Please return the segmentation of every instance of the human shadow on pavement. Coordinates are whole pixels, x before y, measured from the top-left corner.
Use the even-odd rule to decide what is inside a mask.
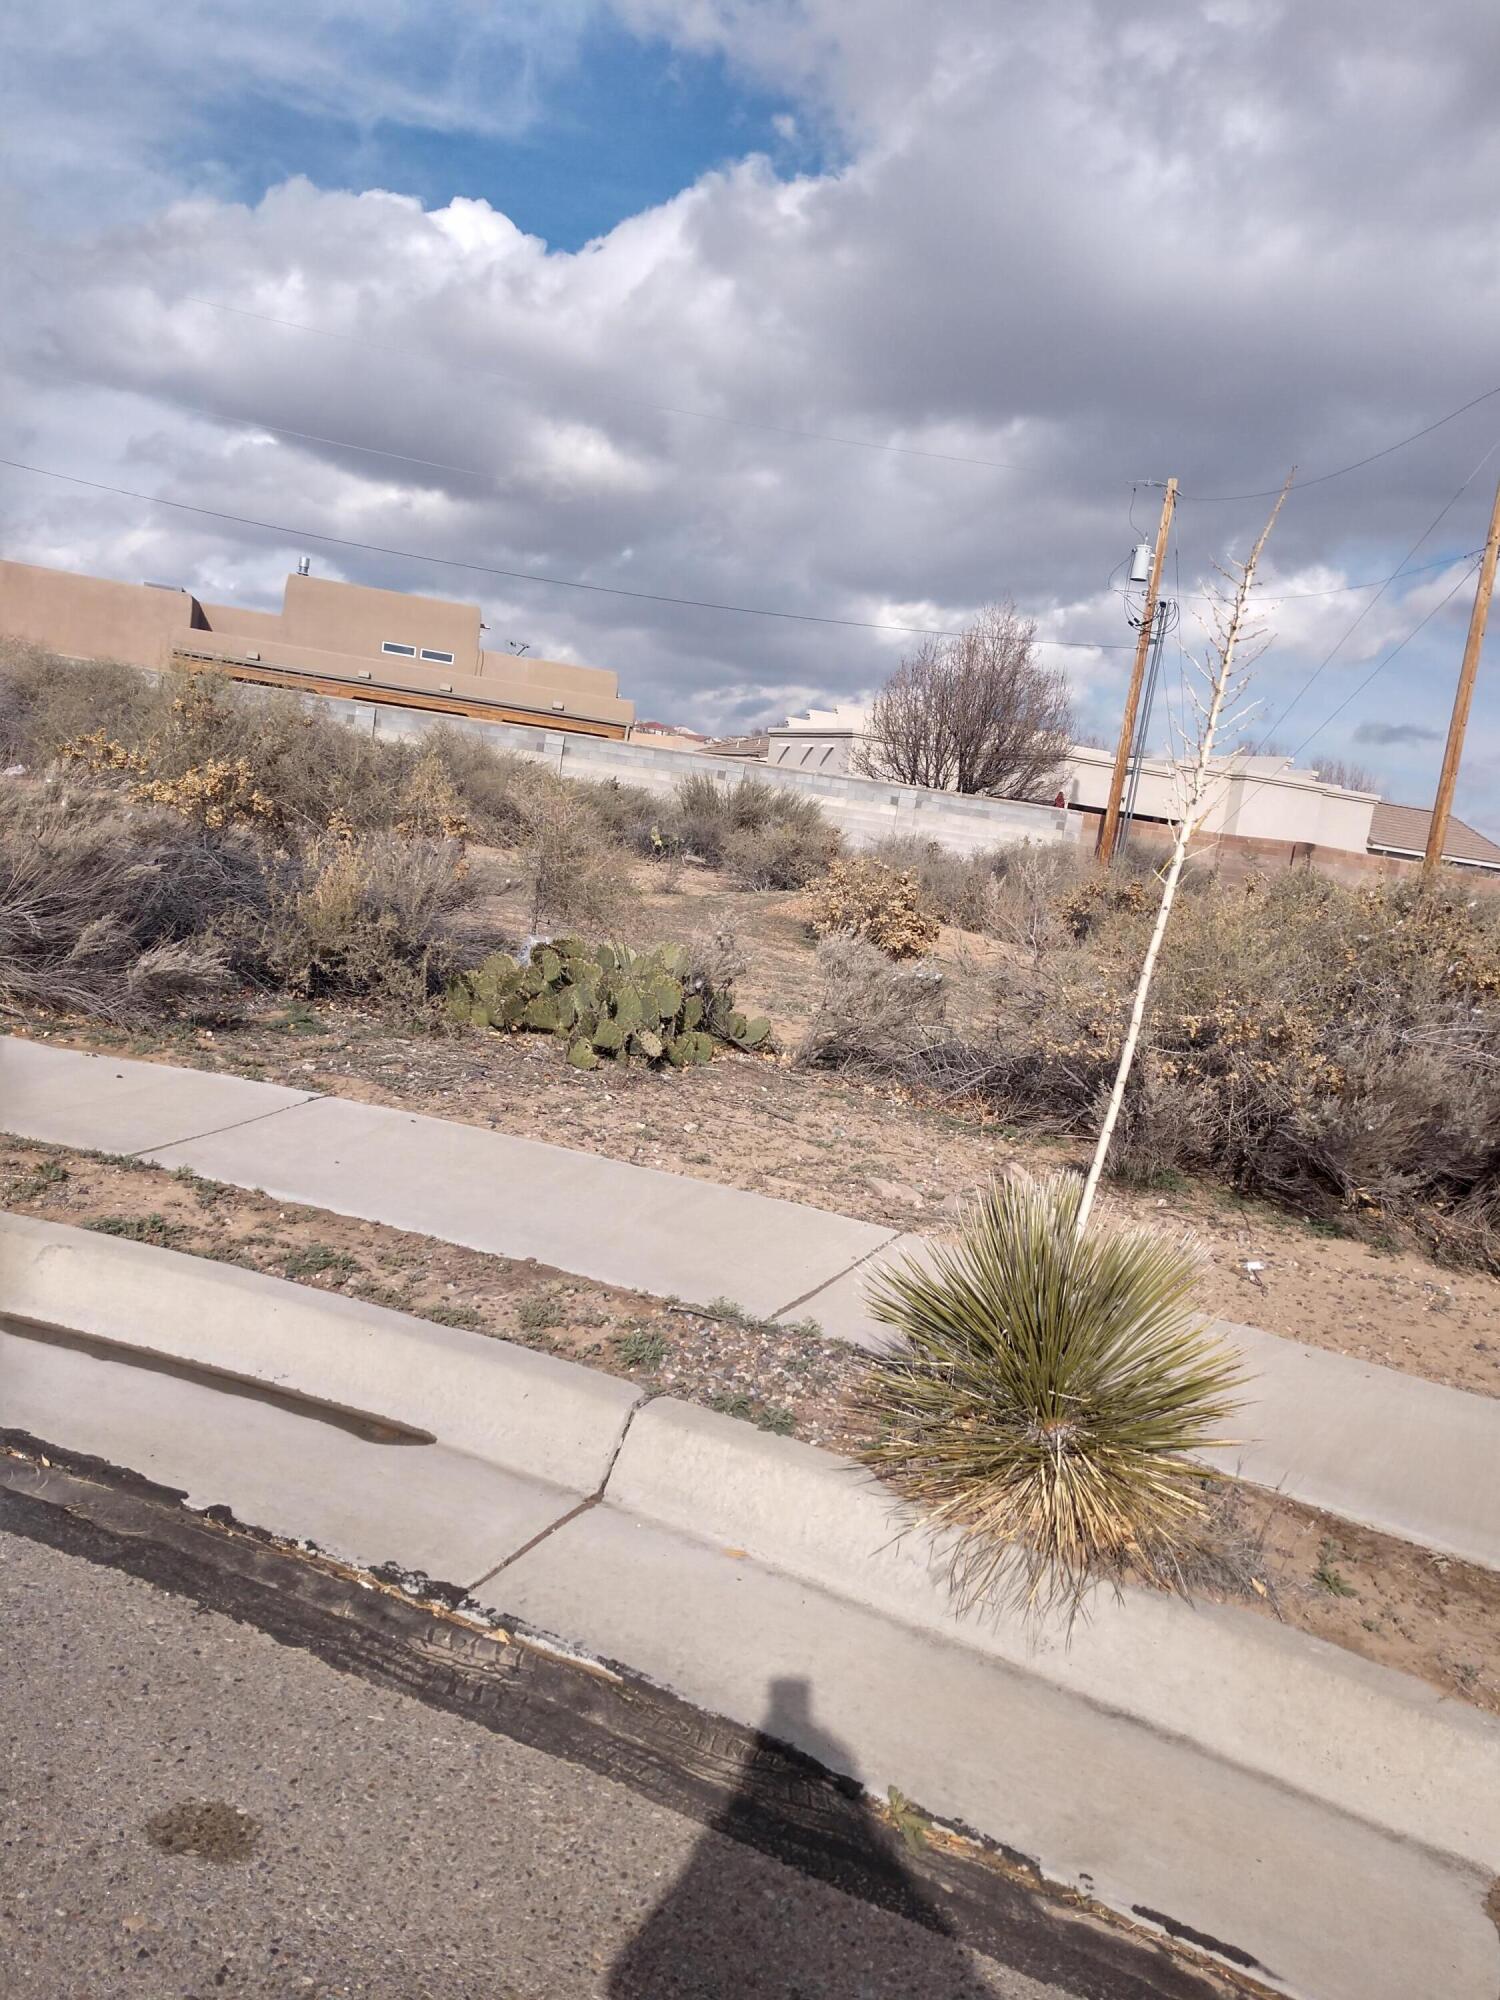
[[[807,1681],[790,1677],[773,1681],[769,1705],[729,1802],[710,1820],[682,1873],[614,1962],[606,1990],[611,2000],[744,2000],[744,1996],[799,2000],[981,2000],[994,1991],[977,1978],[970,1955],[953,1939],[950,1925],[901,1860],[901,1839],[874,1816],[854,1781],[834,1775],[849,1768],[849,1751],[812,1718]]]

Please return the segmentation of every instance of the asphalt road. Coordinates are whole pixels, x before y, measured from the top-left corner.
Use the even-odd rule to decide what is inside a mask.
[[[149,1583],[16,1536],[0,1534],[0,1988],[8,2000],[346,2000],[597,2000],[777,1996],[777,2000],[1070,2000],[1074,1989],[1011,1972],[930,1929],[857,1900],[595,1774],[357,1678]]]

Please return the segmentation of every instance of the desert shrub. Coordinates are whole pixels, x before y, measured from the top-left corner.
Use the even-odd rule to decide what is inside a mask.
[[[459,800],[474,839],[499,846],[514,844],[523,832],[526,809],[539,792],[559,783],[554,773],[532,760],[492,746],[478,730],[447,722],[428,731],[423,739],[423,755],[430,753],[440,763]]]
[[[927,1077],[934,1072],[944,1040],[945,991],[942,976],[934,967],[898,965],[875,946],[846,932],[828,936],[817,948],[819,987],[812,1014],[795,1054],[800,1066],[858,1070],[898,1081],[912,1075]]]
[[[726,873],[739,888],[762,891],[801,889],[824,872],[839,849],[836,837],[826,823],[809,825],[777,820],[763,826],[732,829],[724,843],[721,860]]]
[[[1347,889],[1319,875],[1289,872],[1183,905],[1174,951],[1164,954],[1152,1004],[1148,1085],[1131,1106],[1121,1164],[1129,1172],[1144,1156],[1175,1155],[1174,1165],[1211,1165],[1240,1186],[1318,1215],[1341,1213],[1414,1226],[1430,1245],[1500,1264],[1500,1240],[1483,1244],[1500,1185],[1500,899],[1411,882]],[[1168,1131],[1168,1091],[1207,1098],[1209,1108],[1175,1139]]]
[[[709,1061],[718,1042],[749,1050],[768,1045],[771,1025],[765,1018],[748,1017],[735,1007],[732,985],[719,969],[697,960],[686,946],[663,946],[646,953],[569,937],[534,944],[524,959],[497,953],[450,984],[448,1009],[458,1020],[508,1031],[529,1030],[553,1034],[566,1046],[568,1063],[582,1071],[638,1059],[654,1067],[679,1068]]]
[[[82,771],[117,783],[137,802],[163,805],[212,828],[256,822],[280,834],[299,838],[329,829],[366,830],[394,825],[418,753],[407,745],[382,744],[318,712],[295,693],[247,687],[204,672],[174,672],[161,676],[150,696],[115,734],[103,723],[60,745],[58,754]]]
[[[724,857],[724,846],[731,828],[724,787],[710,775],[695,773],[680,780],[675,788],[678,826],[681,840],[688,851],[713,867],[721,865]]]
[[[396,832],[412,838],[464,842],[472,831],[467,809],[452,775],[436,746],[424,744],[406,775],[397,802]]]
[[[937,940],[939,927],[936,915],[922,902],[914,873],[895,870],[865,856],[833,861],[826,875],[813,885],[808,901],[809,929],[817,939],[842,931],[866,940],[895,960],[923,956]]]
[[[1170,1172],[1205,1171],[1304,1214],[1412,1236],[1430,1250],[1500,1271],[1500,898],[1408,882],[1349,889],[1321,875],[1287,871],[1229,888],[1210,885],[1181,900],[1152,991],[1140,1057],[1129,1084],[1111,1166],[1119,1176],[1150,1181]],[[1087,926],[1034,964],[1012,963],[997,983],[992,1027],[984,1037],[945,1041],[906,1080],[988,1103],[1007,1117],[1057,1130],[1093,1128],[1113,1075],[1151,911],[1123,900],[1091,912]]]
[[[1149,882],[1139,876],[1121,876],[1112,871],[1092,874],[1069,890],[1060,903],[1059,914],[1071,936],[1080,941],[1093,935],[1108,919],[1122,914],[1138,916],[1155,909],[1157,899]]]
[[[677,825],[682,847],[714,867],[727,867],[744,886],[797,888],[816,877],[841,850],[841,840],[814,798],[744,775],[730,788],[706,774],[694,774],[680,781],[676,789]]]
[[[0,800],[0,997],[7,1007],[78,1011],[118,1022],[141,1021],[161,1012],[215,1013],[223,1006],[246,959],[230,935],[229,920],[255,922],[267,905],[265,866],[255,846],[238,838],[210,839],[176,815],[123,808],[108,798],[27,792]]]
[[[520,801],[516,841],[522,859],[532,935],[563,925],[616,933],[627,923],[638,898],[627,856],[602,829],[590,801],[577,788],[543,772],[545,780]]]
[[[460,952],[457,918],[474,899],[475,889],[458,844],[378,833],[349,838],[327,835],[309,843],[273,890],[260,931],[260,953],[265,970],[282,986],[309,997],[358,996],[398,1007],[417,1007],[456,971]]]
[[[682,844],[675,798],[612,779],[577,784],[577,792],[593,809],[607,838],[627,851],[646,860],[662,860],[680,852]]]
[[[967,855],[953,854],[935,842],[909,835],[892,835],[871,850],[871,857],[893,871],[911,876],[920,890],[921,900],[943,922],[975,932],[987,929],[998,872],[996,850]]]
[[[924,902],[944,922],[970,931],[988,933],[1033,947],[1039,936],[1055,934],[1058,927],[1058,906],[1089,866],[1089,856],[1074,842],[1019,842],[961,855],[941,847],[937,842],[909,835],[895,835],[883,840],[872,851],[873,859],[914,876]]]
[[[67,661],[30,645],[0,644],[0,764],[20,763],[35,771],[46,768],[67,741],[99,728],[108,736],[134,741],[140,719],[153,707],[156,696],[151,677],[136,669],[119,663]]]
[[[1191,1310],[1199,1263],[1189,1243],[1099,1221],[1076,1237],[1082,1180],[1064,1175],[997,1185],[967,1215],[957,1244],[933,1246],[921,1260],[878,1271],[870,1292],[872,1312],[901,1336],[902,1345],[873,1366],[863,1394],[879,1426],[866,1461],[923,1508],[949,1541],[955,1583],[965,1602],[1014,1590],[1030,1604],[1076,1605],[1096,1578],[1131,1566],[1170,1580],[1205,1523],[1204,1468],[1189,1455],[1220,1442],[1240,1380],[1236,1360]]]

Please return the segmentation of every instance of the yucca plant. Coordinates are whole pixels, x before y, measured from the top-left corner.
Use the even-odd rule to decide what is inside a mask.
[[[1236,1357],[1210,1334],[1190,1305],[1199,1267],[1191,1242],[1099,1220],[1078,1234],[1083,1183],[1073,1175],[994,1184],[966,1215],[958,1243],[876,1273],[870,1292],[873,1313],[904,1340],[872,1366],[864,1395],[879,1428],[865,1460],[924,1510],[936,1530],[951,1530],[954,1585],[965,1604],[993,1594],[1020,1595],[1033,1610],[1060,1603],[1076,1608],[1094,1579],[1136,1568],[1171,1580],[1205,1520],[1205,1468],[1188,1454],[1220,1443],[1241,1379]]]

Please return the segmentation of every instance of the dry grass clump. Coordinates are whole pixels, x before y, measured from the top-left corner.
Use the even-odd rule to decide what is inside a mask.
[[[225,1005],[244,963],[232,937],[232,924],[255,923],[267,908],[267,886],[262,860],[253,845],[238,838],[212,840],[177,814],[124,808],[109,798],[20,794],[0,797],[0,1006],[11,1012],[32,1008],[79,1011],[117,1022],[142,1021],[160,1013],[213,1014]]]
[[[865,939],[892,959],[910,959],[926,955],[938,938],[938,918],[922,901],[914,872],[898,871],[866,856],[832,861],[826,876],[813,884],[808,900],[809,926],[814,937],[822,938],[841,931]]]
[[[257,984],[306,994],[359,997],[408,1010],[436,991],[462,959],[460,918],[476,894],[457,844],[385,835],[321,836],[295,850],[273,848],[239,828],[216,829],[179,812],[122,803],[111,795],[27,790],[0,797],[0,1007],[86,1013],[119,1023],[140,1022],[165,1014],[221,1019]]]
[[[877,1273],[870,1292],[872,1310],[903,1342],[869,1371],[863,1398],[880,1427],[865,1460],[924,1510],[950,1544],[955,1587],[966,1604],[994,1594],[1019,1596],[1030,1606],[1076,1607],[1096,1579],[1130,1570],[1172,1582],[1207,1524],[1203,1467],[1189,1455],[1221,1442],[1241,1380],[1235,1356],[1210,1336],[1190,1305],[1199,1265],[1190,1244],[1099,1221],[1077,1236],[1081,1181],[1061,1175],[996,1185],[967,1216],[959,1243]]]

